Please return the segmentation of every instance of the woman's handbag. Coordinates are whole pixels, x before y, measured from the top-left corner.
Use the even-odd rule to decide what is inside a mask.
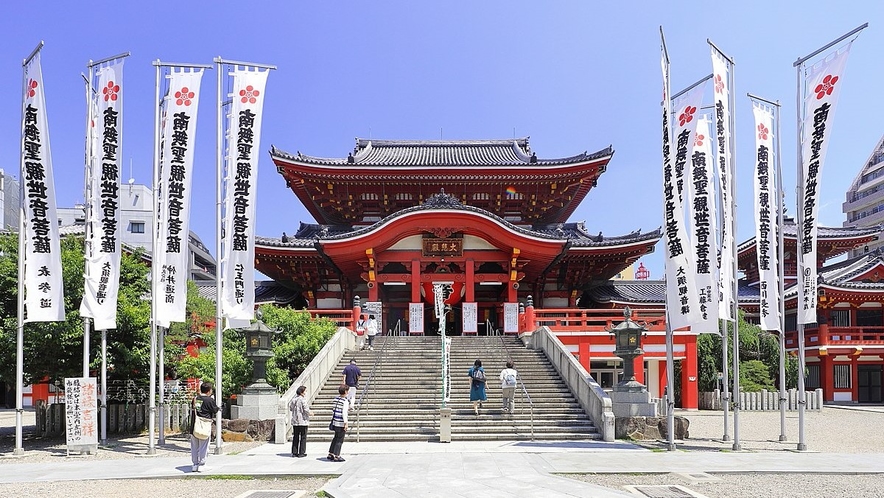
[[[202,440],[208,439],[210,437],[212,429],[212,419],[199,417],[195,410],[193,413],[194,420],[193,431],[192,433],[195,438]]]

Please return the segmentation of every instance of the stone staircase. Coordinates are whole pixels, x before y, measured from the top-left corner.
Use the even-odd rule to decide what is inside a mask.
[[[527,350],[518,339],[513,337],[453,337],[451,349],[451,399],[446,405],[452,409],[452,441],[477,440],[530,440],[532,436],[532,409],[519,385],[517,389],[514,414],[505,414],[501,409],[499,373],[509,356],[514,363],[533,403],[533,431],[535,440],[585,440],[602,438],[542,351]],[[350,432],[347,439],[353,441],[433,441],[439,439],[438,410],[441,405],[441,341],[439,337],[394,337],[378,336],[373,351],[359,351],[346,353],[311,405],[314,414],[308,434],[310,441],[330,441],[332,434],[328,429],[332,400],[337,394],[343,368],[354,356],[363,374],[360,391],[367,386],[361,407],[350,414]],[[487,390],[488,398],[477,417],[474,413],[469,398],[470,379],[466,373],[477,358],[481,360],[488,376]],[[377,360],[374,377],[370,379],[372,368]]]

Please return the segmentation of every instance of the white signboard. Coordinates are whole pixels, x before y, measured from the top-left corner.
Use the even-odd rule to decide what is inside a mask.
[[[417,303],[409,303],[409,334],[415,334],[424,335],[424,302],[419,302]]]
[[[373,315],[378,322],[380,327],[382,316],[382,302],[379,301],[375,302],[363,302],[361,308],[362,312],[367,318]]]
[[[462,334],[478,334],[477,309],[477,303],[474,302],[470,303],[465,302],[462,306]]]
[[[519,307],[518,303],[504,303],[504,333],[518,333],[518,323]]]
[[[80,378],[65,378],[65,385],[66,443],[68,451],[78,451],[83,452],[92,449],[97,450],[98,436],[97,407],[97,387],[96,378],[88,377]]]

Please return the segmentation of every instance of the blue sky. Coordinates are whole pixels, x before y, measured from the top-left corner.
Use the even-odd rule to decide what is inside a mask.
[[[884,7],[878,2],[791,1],[689,2],[492,1],[260,2],[191,1],[113,2],[88,0],[56,3],[38,13],[34,3],[9,2],[1,18],[0,74],[9,89],[0,107],[0,168],[18,176],[21,63],[41,39],[45,41],[42,58],[58,204],[66,207],[82,201],[85,107],[82,77],[88,62],[130,50],[125,68],[124,159],[137,183],[151,183],[155,71],[151,61],[209,63],[216,57],[277,65],[267,84],[262,148],[342,158],[353,148],[355,136],[388,139],[474,139],[530,136],[532,149],[542,158],[564,157],[613,145],[615,154],[606,173],[571,219],[585,222],[589,231],[613,235],[656,228],[662,224],[661,195],[659,26],[663,26],[672,63],[673,92],[712,72],[707,37],[736,60],[737,230],[739,242],[752,237],[752,116],[747,91],[782,103],[782,142],[787,211],[795,213],[795,60],[866,21],[870,23],[851,50],[821,184],[821,224],[840,227],[845,192],[883,133],[884,97],[879,89],[884,76],[879,53],[884,44]],[[198,126],[192,228],[213,248],[215,203],[215,70],[205,75]],[[259,164],[257,233],[266,237],[295,232],[299,221],[313,221],[281,179],[265,151]],[[663,276],[662,246],[643,260],[655,279]]]

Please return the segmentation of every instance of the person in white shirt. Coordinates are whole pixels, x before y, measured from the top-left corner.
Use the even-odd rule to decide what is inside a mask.
[[[518,381],[518,372],[513,368],[514,366],[512,361],[506,361],[506,368],[502,370],[499,377],[501,382],[502,407],[502,411],[506,413],[512,413],[514,409],[514,399],[515,391]]]
[[[373,351],[373,346],[372,346],[374,338],[378,333],[378,324],[376,320],[374,315],[369,315],[368,321],[366,325],[366,330],[368,349]]]

